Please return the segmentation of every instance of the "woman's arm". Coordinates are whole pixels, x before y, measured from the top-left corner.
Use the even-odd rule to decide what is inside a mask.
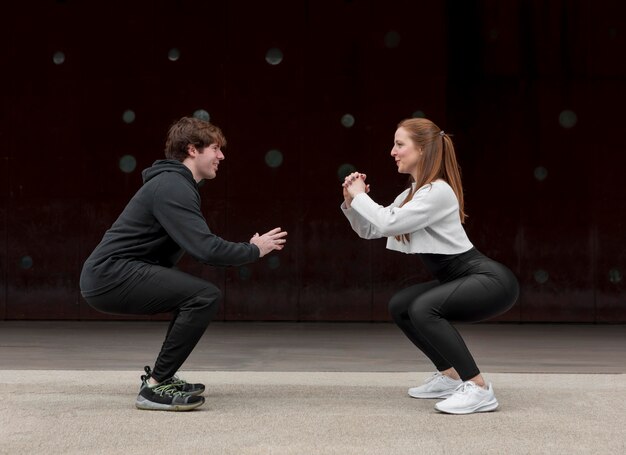
[[[406,234],[422,229],[444,218],[459,209],[456,199],[447,192],[444,187],[433,185],[428,185],[417,191],[411,200],[400,208],[395,203],[387,207],[383,207],[372,200],[364,191],[354,195],[350,207],[359,214],[363,219],[371,224],[372,230],[383,236],[388,237]]]
[[[361,238],[368,239],[375,239],[385,237],[382,233],[378,231],[374,225],[355,210],[351,208],[353,198],[347,188],[357,180],[362,183],[362,191],[365,193],[369,192],[370,186],[365,184],[366,174],[354,173],[347,176],[344,181],[343,188],[344,203],[340,206],[344,215],[349,221],[352,228]],[[388,208],[398,205],[403,198],[398,197]]]
[[[366,175],[355,172],[345,177],[344,182],[342,186],[344,201],[340,207],[344,215],[349,221],[352,228],[360,238],[371,239],[381,238],[383,236],[375,231],[371,223],[361,216],[355,211],[351,209],[351,205],[353,198],[348,189],[351,183],[358,179],[363,182],[363,192],[369,192],[369,185],[365,184]]]
[[[344,215],[348,220],[352,228],[357,234],[360,237],[366,239],[374,239],[383,237],[383,235],[379,233],[369,221],[363,217],[355,210],[347,206],[347,202],[345,200],[340,207]]]

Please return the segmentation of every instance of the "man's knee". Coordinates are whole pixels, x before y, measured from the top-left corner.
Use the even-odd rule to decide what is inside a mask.
[[[193,308],[194,312],[199,313],[209,320],[211,320],[219,310],[219,306],[222,299],[222,293],[216,286],[209,286],[198,293],[190,303]]]
[[[194,314],[194,317],[199,317],[212,318],[217,313],[222,296],[222,292],[217,287],[210,285],[197,292],[192,296],[185,300],[180,307],[180,311]]]
[[[217,302],[221,301],[222,297],[222,291],[214,285],[210,285],[198,292],[197,296],[202,297],[208,300],[213,300]]]

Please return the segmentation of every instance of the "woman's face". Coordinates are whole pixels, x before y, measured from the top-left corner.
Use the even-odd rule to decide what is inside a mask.
[[[399,173],[406,174],[410,174],[416,179],[418,165],[421,158],[422,150],[416,146],[410,137],[408,132],[402,126],[396,130],[394,141],[394,145],[391,151],[391,155],[395,160]]]

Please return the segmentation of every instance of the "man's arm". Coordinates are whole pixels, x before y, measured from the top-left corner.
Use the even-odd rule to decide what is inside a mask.
[[[244,242],[237,243],[224,240],[211,232],[200,210],[200,199],[196,191],[189,186],[178,180],[178,175],[166,176],[176,180],[170,185],[159,184],[155,189],[153,204],[153,212],[155,217],[174,241],[184,250],[198,261],[206,264],[218,266],[236,266],[252,262],[258,259],[261,253],[257,246]]]

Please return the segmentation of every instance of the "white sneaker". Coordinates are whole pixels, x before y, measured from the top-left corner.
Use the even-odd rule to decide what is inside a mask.
[[[457,388],[462,384],[461,380],[455,380],[438,372],[434,374],[434,375],[427,379],[423,385],[409,389],[408,394],[414,398],[445,398],[450,397]]]
[[[491,383],[489,384],[489,388],[485,389],[477,385],[471,381],[466,381],[459,386],[450,397],[436,404],[434,408],[444,413],[455,414],[468,414],[478,412],[486,412],[495,410],[498,406],[498,402],[493,391]]]

